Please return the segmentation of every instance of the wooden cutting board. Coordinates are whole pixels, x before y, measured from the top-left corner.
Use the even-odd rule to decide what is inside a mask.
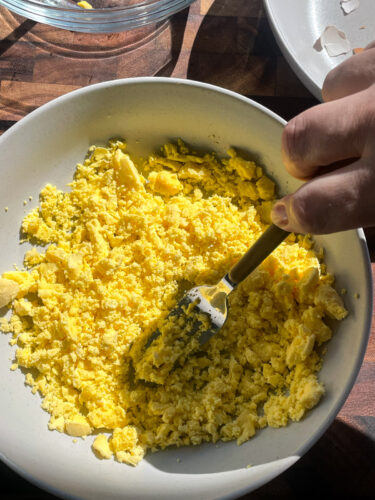
[[[170,20],[123,33],[92,35],[57,29],[22,18],[0,6],[0,132],[4,131],[16,121],[40,105],[58,96],[77,88],[102,81],[127,77],[156,75],[189,78],[220,85],[256,99],[287,118],[316,102],[298,80],[283,58],[274,40],[264,14],[261,0],[203,0],[192,4],[191,8],[177,14]]]

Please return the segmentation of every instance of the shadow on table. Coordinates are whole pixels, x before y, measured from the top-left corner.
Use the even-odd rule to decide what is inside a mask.
[[[172,42],[173,63],[177,55],[182,49],[182,58],[187,57],[182,66],[186,65],[185,71],[179,70],[177,76],[181,73],[190,79],[218,85],[252,98],[276,112],[288,120],[295,115],[318,102],[305,88],[295,75],[281,54],[267,21],[261,0],[215,0],[205,14],[201,23],[197,18],[201,17],[195,5],[192,6],[187,21],[178,15],[172,19],[172,26],[178,35]],[[186,52],[182,42],[184,28],[194,39],[192,49]],[[157,76],[170,76],[175,73],[172,62],[159,72]],[[207,0],[206,5],[212,0]]]
[[[258,0],[251,2],[240,0],[215,0],[208,11],[202,23],[195,39],[190,58],[187,76],[189,78],[223,86],[229,89],[245,95],[275,95],[278,49],[269,30],[263,11],[262,2]],[[238,5],[231,7],[233,2]]]
[[[156,72],[154,76],[164,77],[168,77],[172,76],[173,71],[176,65],[178,59],[181,52],[185,30],[186,30],[189,13],[189,6],[183,10],[175,14],[170,20],[170,59],[168,63],[162,68],[157,72]]]
[[[364,230],[366,238],[370,256],[371,262],[375,262],[375,227],[371,227],[373,228],[365,228],[365,230]]]
[[[27,19],[13,29],[13,31],[6,37],[0,40],[0,56],[2,55],[14,44],[28,32],[36,25],[37,22]]]

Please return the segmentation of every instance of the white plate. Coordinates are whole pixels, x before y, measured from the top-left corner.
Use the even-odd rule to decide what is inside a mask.
[[[71,437],[47,429],[49,415],[40,408],[41,400],[24,385],[24,376],[19,370],[9,371],[15,349],[9,346],[7,336],[0,333],[0,458],[25,477],[58,495],[93,500],[202,499],[206,500],[232,498],[255,489],[281,473],[305,453],[330,425],[343,404],[353,385],[363,359],[370,328],[372,303],[371,271],[363,231],[347,231],[335,235],[318,237],[317,242],[325,247],[328,267],[336,273],[338,290],[345,286],[349,291],[345,300],[350,313],[329,343],[324,365],[319,377],[326,387],[326,394],[317,407],[302,421],[280,429],[266,428],[239,448],[234,442],[182,448],[148,455],[136,469],[107,459],[99,461],[91,451],[92,436],[73,444]],[[146,155],[170,138],[182,137],[190,143],[223,154],[231,145],[256,156],[277,181],[282,192],[296,188],[300,182],[288,176],[282,165],[280,144],[284,121],[258,104],[232,92],[202,83],[170,79],[139,78],[107,82],[84,88],[61,97],[43,106],[23,119],[0,138],[0,273],[11,268],[13,262],[21,266],[25,245],[19,245],[19,227],[25,211],[23,201],[32,195],[34,200],[28,204],[27,210],[36,205],[40,190],[48,181],[63,189],[71,179],[77,162],[82,160],[89,146],[112,137],[121,136],[127,139],[130,153]],[[354,293],[360,293],[360,300],[354,299]],[[2,208],[6,206],[10,208],[6,214]]]
[[[277,41],[285,57],[302,82],[312,93],[317,99],[322,100],[321,91],[325,77],[332,68],[352,55],[352,52],[338,57],[330,57],[323,48],[320,52],[314,49],[314,44],[328,25],[334,25],[345,32],[351,43],[352,48],[364,47],[375,38],[375,0],[360,0],[360,5],[358,9],[349,14],[345,15],[340,6],[340,0],[264,0],[266,9],[271,26]]]

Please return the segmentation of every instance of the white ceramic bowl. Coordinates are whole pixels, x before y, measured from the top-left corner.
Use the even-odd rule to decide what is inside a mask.
[[[359,230],[315,238],[326,248],[327,265],[336,274],[338,289],[345,287],[349,291],[345,300],[351,315],[341,323],[329,345],[323,368],[319,375],[326,387],[326,394],[318,406],[302,421],[281,429],[266,428],[240,447],[233,443],[183,448],[148,455],[138,467],[132,468],[115,462],[98,460],[90,450],[91,438],[74,444],[68,436],[47,430],[48,415],[40,408],[40,399],[24,386],[23,374],[9,371],[13,351],[5,335],[0,334],[0,451],[2,460],[26,478],[58,495],[94,500],[137,499],[214,499],[233,498],[255,489],[275,477],[289,467],[314,444],[331,423],[351,390],[362,362],[369,334],[372,304],[371,274],[364,234]],[[0,249],[0,273],[10,268],[14,262],[21,264],[25,248],[19,245],[19,228],[25,209],[22,201],[32,195],[36,201],[40,190],[48,181],[62,188],[71,178],[76,163],[82,160],[89,146],[114,136],[127,138],[129,150],[137,154],[146,154],[167,140],[180,137],[192,144],[224,154],[229,146],[235,146],[256,157],[279,183],[281,193],[295,189],[300,184],[285,173],[280,156],[280,140],[284,121],[261,106],[237,94],[201,83],[170,79],[138,78],[107,82],[78,90],[46,104],[23,119],[0,138],[0,201],[0,231],[2,243]],[[360,299],[354,299],[354,293],[360,293]],[[2,208],[6,206],[10,208],[6,214]]]
[[[330,57],[325,49],[317,51],[314,47],[327,25],[333,25],[346,33],[352,47],[364,47],[374,39],[375,17],[375,3],[371,0],[361,0],[359,8],[348,15],[343,12],[340,1],[314,0],[263,0],[269,22],[278,44],[285,58],[302,82],[318,100],[322,100],[322,87],[327,73],[339,64],[353,55],[352,51],[344,55]]]

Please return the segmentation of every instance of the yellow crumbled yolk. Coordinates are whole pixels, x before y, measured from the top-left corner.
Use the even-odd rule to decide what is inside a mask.
[[[181,365],[186,362],[187,357],[200,351],[201,344],[200,337],[204,332],[210,332],[212,328],[211,317],[200,310],[194,302],[187,303],[185,297],[160,324],[157,330],[150,339],[143,339],[139,342],[135,341],[131,349],[130,353],[133,363],[135,377],[144,381],[153,382],[160,384],[164,384],[171,371],[176,368],[177,363]]]
[[[177,174],[172,173],[168,171],[162,171],[160,172],[151,172],[148,177],[150,187],[154,192],[159,193],[166,196],[173,195],[177,194],[184,188],[178,179]]]
[[[88,158],[78,166],[69,191],[64,192],[51,185],[45,186],[40,195],[40,205],[25,217],[22,227],[28,238],[45,246],[43,253],[34,248],[26,253],[24,263],[28,270],[4,272],[0,281],[0,299],[4,305],[12,303],[11,320],[1,320],[2,331],[14,333],[10,344],[17,344],[16,365],[29,370],[25,381],[43,396],[42,407],[51,414],[49,429],[84,437],[98,429],[110,436],[98,435],[93,442],[93,450],[101,458],[115,457],[120,462],[136,465],[148,450],[156,451],[165,447],[233,440],[241,444],[267,425],[279,427],[301,419],[320,399],[325,390],[316,377],[323,361],[317,348],[331,337],[331,330],[324,320],[326,316],[342,320],[347,313],[333,286],[333,277],[325,272],[321,252],[315,253],[310,237],[292,235],[229,296],[229,318],[223,329],[175,368],[164,372],[161,385],[146,384],[134,376],[133,361],[137,369],[137,348],[162,322],[188,287],[217,283],[256,240],[269,223],[269,214],[275,198],[275,186],[259,166],[240,157],[231,149],[227,159],[218,159],[214,154],[196,155],[181,141],[163,146],[162,153],[151,155],[139,169],[127,152],[125,142],[112,140],[107,147],[91,147]],[[152,354],[154,365],[159,353],[154,348]]]
[[[77,5],[81,7],[82,8],[87,9],[91,9],[93,8],[91,4],[85,0],[84,0],[77,2]]]
[[[123,428],[118,428],[114,430],[110,443],[110,447],[114,453],[118,461],[131,465],[135,465],[143,458],[145,451],[144,446],[139,443],[139,437],[136,428],[132,426],[126,426]]]

